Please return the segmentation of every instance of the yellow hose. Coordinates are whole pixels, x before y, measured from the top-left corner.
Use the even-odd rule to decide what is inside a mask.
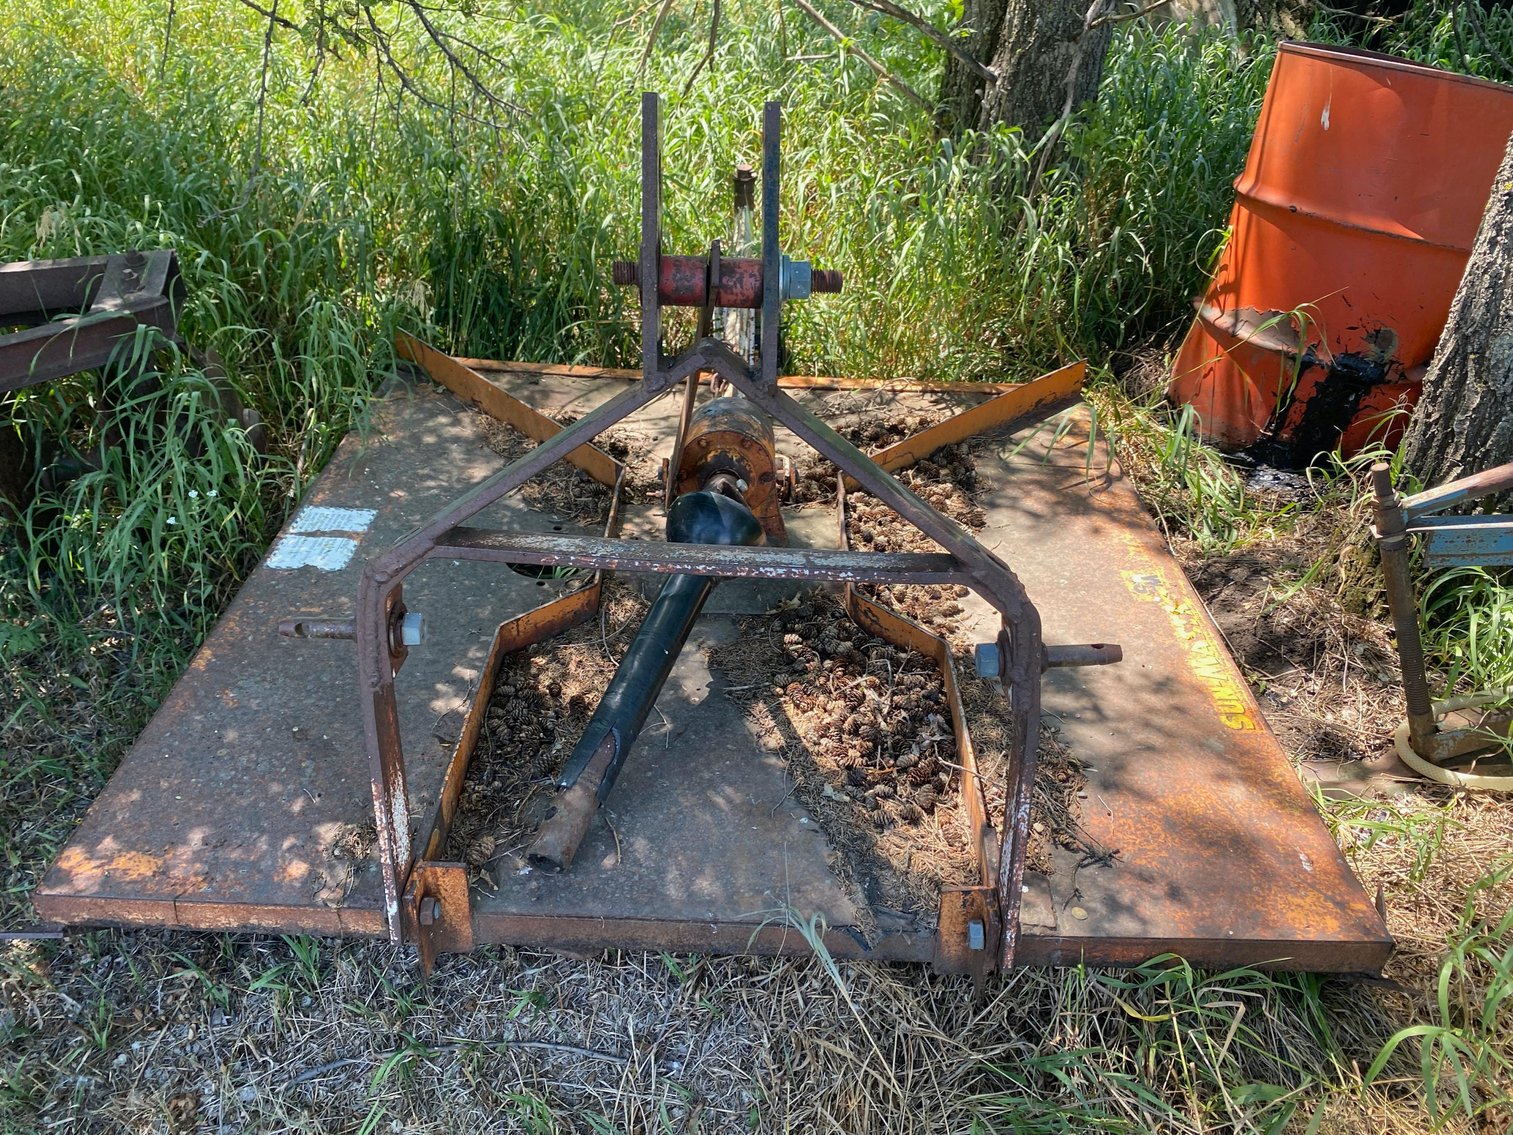
[[[1489,775],[1458,772],[1435,764],[1422,757],[1412,748],[1409,738],[1409,724],[1405,722],[1394,731],[1393,740],[1397,754],[1403,763],[1424,777],[1435,782],[1453,787],[1494,791],[1513,791],[1513,769],[1506,773]],[[1436,720],[1453,711],[1506,701],[1510,695],[1509,690],[1491,690],[1435,702],[1432,707]]]

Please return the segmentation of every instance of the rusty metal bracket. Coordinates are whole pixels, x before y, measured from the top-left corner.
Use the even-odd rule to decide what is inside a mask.
[[[1407,741],[1413,752],[1433,766],[1501,745],[1513,722],[1513,713],[1484,714],[1472,727],[1443,729],[1431,698],[1418,619],[1419,607],[1411,570],[1411,536],[1422,536],[1428,566],[1489,566],[1513,563],[1513,517],[1500,514],[1444,517],[1433,515],[1449,508],[1513,489],[1513,463],[1502,465],[1405,499],[1398,495],[1393,485],[1390,465],[1378,462],[1372,469],[1375,510],[1372,534],[1378,546],[1403,679],[1407,715]]]
[[[997,968],[996,961],[1000,954],[1003,929],[995,887],[986,886],[972,887],[946,887],[942,892],[933,966],[937,973],[970,975],[979,981]]]
[[[538,411],[460,361],[437,350],[409,333],[399,330],[394,337],[397,357],[419,366],[429,378],[495,419],[509,425],[533,441],[542,442],[562,431],[562,425]],[[586,444],[566,454],[563,459],[586,473],[601,485],[614,488],[624,472],[620,463],[598,447]]]
[[[1018,386],[869,455],[878,466],[889,472],[897,472],[925,459],[941,448],[989,432],[1012,432],[1040,422],[1079,403],[1086,372],[1086,361],[1078,361]],[[847,480],[846,489],[856,489],[854,481]]]
[[[185,295],[175,252],[170,249],[63,260],[29,261],[0,265],[0,323],[35,325],[0,337],[0,392],[15,390],[107,365],[123,340],[143,326],[153,327],[171,342],[180,343],[176,320]]]
[[[463,864],[422,860],[416,864],[411,872],[402,907],[407,940],[416,943],[423,974],[429,975],[433,968],[436,956],[442,953],[465,953],[473,950],[475,942],[472,919],[470,892],[466,868]]]

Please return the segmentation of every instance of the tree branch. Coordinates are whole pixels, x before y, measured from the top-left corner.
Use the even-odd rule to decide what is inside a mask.
[[[1125,12],[1110,12],[1084,23],[1084,35],[1093,30],[1102,26],[1134,20],[1162,6],[1168,0],[1153,0],[1153,2],[1134,10]],[[1090,18],[1094,9],[1090,8],[1089,13]]]
[[[942,31],[923,17],[904,8],[890,0],[850,0],[854,5],[875,11],[901,21],[919,30],[979,76],[989,82],[996,82],[997,74],[947,33]]]
[[[478,54],[487,55],[483,50],[467,40],[439,30],[428,18],[422,5],[416,0],[409,0],[408,6],[416,15],[430,39],[446,58],[450,67],[462,74],[474,92],[493,105],[518,113],[519,108],[496,95],[488,85],[479,79],[473,71],[446,43],[446,39],[451,39]]]
[[[166,19],[163,46],[159,69],[158,79],[161,83],[166,78],[166,68],[168,63],[174,19],[176,12],[176,0],[169,0],[169,4]]]
[[[683,91],[683,96],[687,96],[695,81],[706,65],[711,65],[716,51],[718,31],[721,17],[721,0],[713,0],[709,39],[706,51],[690,74]]]
[[[643,73],[664,21],[675,0],[663,0],[652,25],[638,67],[638,74]]]
[[[241,4],[257,13],[263,18],[287,29],[298,32],[302,30],[301,26],[286,18],[278,15],[276,11],[277,6],[276,2],[272,11],[263,8],[253,0],[237,0]]]
[[[836,40],[847,50],[871,68],[880,79],[888,83],[926,111],[933,111],[933,106],[913,89],[890,73],[876,60],[855,44],[853,40],[827,19],[806,0],[793,0],[793,3]]]

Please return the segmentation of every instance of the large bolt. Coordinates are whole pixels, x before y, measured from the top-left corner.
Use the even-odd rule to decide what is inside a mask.
[[[811,288],[814,293],[841,293],[843,285],[843,279],[842,272],[837,269],[813,269],[811,273]]]
[[[439,898],[432,896],[426,896],[421,899],[418,905],[418,921],[423,926],[430,926],[441,920],[441,906]]]
[[[625,260],[615,260],[612,266],[612,278],[615,285],[620,286],[629,286],[639,283],[639,266],[637,262]]]

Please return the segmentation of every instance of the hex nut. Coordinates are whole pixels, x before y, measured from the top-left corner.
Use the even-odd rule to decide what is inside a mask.
[[[425,641],[427,634],[425,616],[419,612],[407,611],[402,618],[400,625],[400,641],[405,647],[422,645]]]
[[[1000,648],[997,642],[977,643],[974,649],[975,666],[977,675],[982,678],[998,678],[1002,672],[1002,660]]]

